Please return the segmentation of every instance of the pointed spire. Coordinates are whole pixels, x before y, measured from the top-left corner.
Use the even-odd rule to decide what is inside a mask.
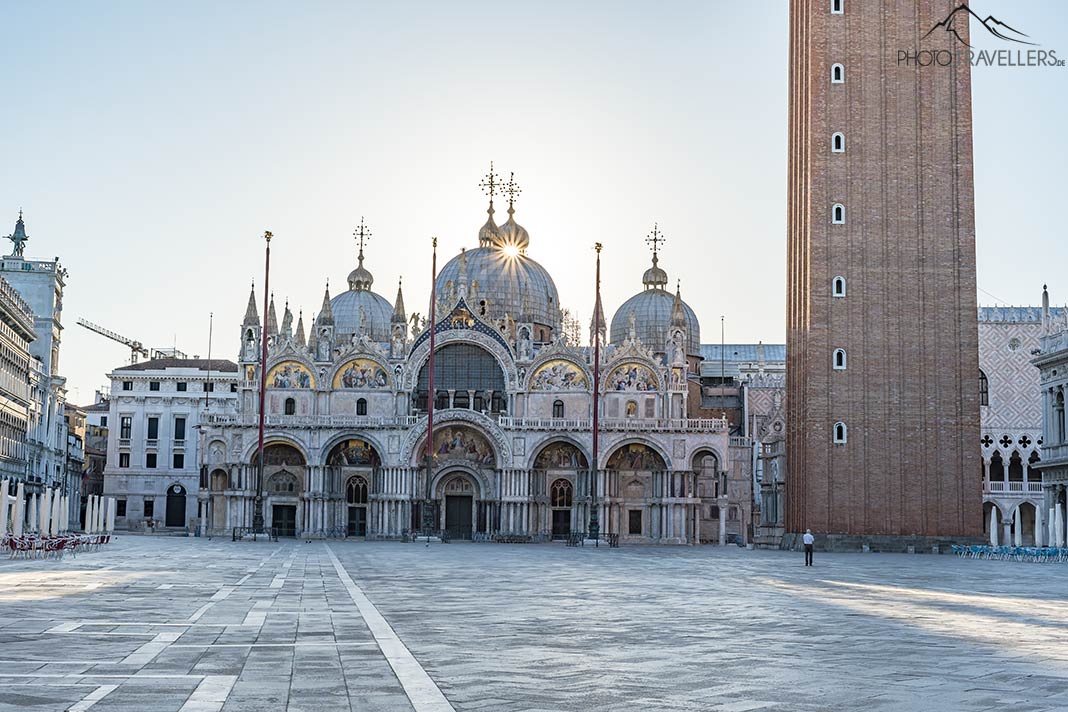
[[[307,342],[307,348],[312,354],[316,354],[318,342],[317,333],[317,328],[318,324],[317,317],[314,313],[311,320],[312,327],[309,332]]]
[[[287,337],[292,337],[293,316],[289,308],[288,298],[285,303],[281,328],[281,333]]]
[[[596,342],[596,334],[600,336],[602,342],[606,341],[607,328],[602,303],[598,294],[596,301],[593,315],[590,324],[590,345],[593,346]]]
[[[406,324],[407,320],[406,317],[402,291],[402,282],[399,278],[398,285],[398,289],[393,314],[391,319],[391,323],[398,324]]]
[[[277,335],[278,331],[278,324],[276,316],[273,293],[270,296],[270,301],[267,314],[266,327],[267,335]]]
[[[253,282],[246,311],[242,325],[246,327],[259,325],[259,319],[255,296],[255,286]]]
[[[300,310],[296,329],[295,340],[296,345],[302,348],[306,346],[306,341],[305,330],[303,322],[302,310]]]
[[[681,279],[677,284],[677,289],[672,308],[671,321],[671,326],[685,328],[687,325],[685,312],[681,295]]]
[[[334,325],[334,320],[332,312],[329,289],[329,283],[327,283],[326,288],[324,292],[323,303],[316,322],[319,325]]]

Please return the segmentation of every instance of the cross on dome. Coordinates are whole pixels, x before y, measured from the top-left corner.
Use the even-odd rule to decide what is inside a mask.
[[[372,234],[368,226],[366,226],[363,215],[361,217],[361,221],[357,229],[353,233],[354,238],[359,242],[359,255],[362,262],[363,248],[366,240],[369,240]]]
[[[509,203],[509,213],[514,212],[514,203],[517,196],[522,192],[520,187],[514,180],[514,172],[511,172],[509,180],[503,187],[502,192],[508,195]]]

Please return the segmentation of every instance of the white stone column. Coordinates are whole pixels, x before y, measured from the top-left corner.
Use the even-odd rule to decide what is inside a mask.
[[[1056,547],[1065,547],[1065,541],[1064,514],[1062,505],[1058,496],[1058,500],[1055,506],[1055,513]]]
[[[1013,520],[1014,530],[1013,544],[1018,547],[1022,546],[1022,521],[1020,507],[1015,508]]]
[[[1043,509],[1040,505],[1035,507],[1034,532],[1034,544],[1036,547],[1040,547],[1044,545],[1044,535]]]
[[[726,545],[726,508],[720,505],[719,510],[719,543],[722,547]]]

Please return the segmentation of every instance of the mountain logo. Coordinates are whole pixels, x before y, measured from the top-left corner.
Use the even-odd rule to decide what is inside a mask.
[[[963,3],[949,13],[946,18],[936,23],[921,39],[926,38],[940,28],[954,36],[960,42],[966,46],[971,47],[962,37],[958,30],[961,22],[966,27],[970,17],[974,17],[991,34],[1003,40],[1029,45],[1037,45],[1037,43],[1027,41],[1019,37],[1029,38],[1029,36],[1015,29],[990,14],[984,20],[970,9],[967,4]]]

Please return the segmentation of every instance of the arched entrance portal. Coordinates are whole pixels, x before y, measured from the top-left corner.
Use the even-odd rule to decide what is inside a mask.
[[[347,532],[349,536],[365,537],[367,532],[367,515],[368,487],[367,480],[362,476],[353,476],[348,479],[346,486],[347,520]]]
[[[185,526],[186,499],[186,490],[181,484],[174,484],[167,490],[167,496],[165,522],[165,526],[170,527],[181,527]]]
[[[554,481],[552,485],[550,499],[552,511],[552,539],[566,539],[570,533],[571,527],[573,496],[574,489],[572,484],[568,479],[561,478]]]
[[[302,498],[306,480],[306,461],[303,454],[293,446],[287,443],[272,443],[266,445],[264,449],[263,487],[265,498],[263,507],[267,525],[279,536],[293,537],[301,530],[308,529],[308,519]],[[258,465],[258,457],[254,454],[252,464],[254,468]]]
[[[468,476],[464,474],[446,475],[443,481],[443,493],[445,508],[445,520],[444,525],[447,535],[450,539],[471,539],[475,524],[474,515],[474,507],[476,488]]]

